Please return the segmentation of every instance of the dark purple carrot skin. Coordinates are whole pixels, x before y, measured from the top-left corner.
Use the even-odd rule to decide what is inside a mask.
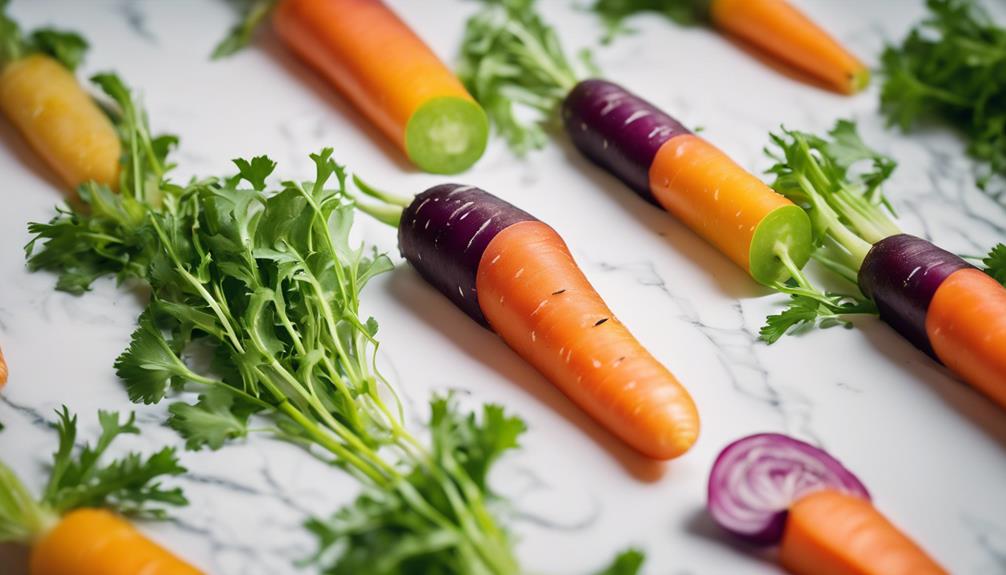
[[[973,267],[961,258],[936,246],[928,241],[905,233],[883,239],[876,243],[865,258],[858,275],[860,290],[876,303],[881,318],[918,348],[936,358],[928,338],[925,325],[928,308],[933,297],[939,287],[950,275],[959,270]]]
[[[657,152],[665,142],[676,136],[692,133],[680,123],[648,102],[616,84],[604,80],[588,79],[578,83],[564,99],[562,113],[564,126],[573,143],[583,155],[619,178],[642,197],[655,204],[650,188],[649,171]]]
[[[403,212],[398,233],[399,246],[402,256],[416,269],[425,280],[439,290],[474,320],[488,328],[488,323],[481,310],[476,291],[476,276],[482,255],[493,238],[512,224],[537,219],[503,200],[475,187],[458,184],[441,184],[419,194]]]

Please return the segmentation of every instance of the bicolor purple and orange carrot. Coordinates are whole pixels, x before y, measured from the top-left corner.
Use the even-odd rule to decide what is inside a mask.
[[[670,459],[685,453],[696,441],[699,431],[699,417],[693,399],[672,373],[640,344],[611,311],[577,265],[564,241],[551,227],[509,203],[473,186],[450,184],[435,186],[407,201],[396,200],[357,181],[360,189],[390,204],[375,208],[359,201],[360,208],[397,227],[402,256],[432,285],[474,320],[494,331],[517,353],[603,427],[642,454],[653,459]]]
[[[834,323],[855,312],[874,312],[912,344],[944,365],[1006,410],[1006,288],[985,271],[924,239],[902,233],[885,212],[887,203],[879,187],[895,168],[894,161],[868,148],[859,137],[853,124],[841,120],[826,138],[789,130],[773,137],[777,189],[812,213],[817,240],[824,247],[815,255],[822,263],[858,286],[866,300],[857,304],[855,298],[835,297],[831,301],[795,294],[790,309],[770,318],[761,335],[773,342],[793,327],[823,321]],[[1006,274],[1005,258],[991,257],[986,261],[991,273]],[[1006,254],[1006,248],[999,247],[993,253]],[[873,170],[860,166],[871,163]]]
[[[545,134],[540,125],[517,121],[515,106],[524,105],[542,110],[541,123],[553,121],[552,112],[559,112],[565,131],[577,149],[587,158],[621,180],[643,198],[674,215],[763,285],[778,286],[790,278],[806,284],[801,272],[812,250],[810,222],[802,210],[744,169],[716,147],[649,102],[614,83],[599,79],[581,80],[561,50],[554,32],[536,13],[531,2],[491,3],[469,21],[462,51],[461,75],[474,95],[488,111],[497,128],[518,152],[540,143]]]

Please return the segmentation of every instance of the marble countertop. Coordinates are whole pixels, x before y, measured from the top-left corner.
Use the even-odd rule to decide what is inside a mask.
[[[704,433],[691,453],[666,465],[648,463],[606,435],[498,339],[469,320],[404,265],[379,279],[364,293],[364,309],[382,322],[383,367],[406,397],[416,423],[431,391],[464,389],[467,403],[496,401],[525,417],[530,427],[522,450],[502,461],[492,483],[515,502],[519,556],[530,572],[574,575],[596,569],[629,544],[646,549],[648,574],[778,573],[772,560],[734,545],[704,515],[705,483],[713,458],[727,442],[752,432],[781,431],[821,444],[864,479],[882,510],[954,573],[982,575],[1006,572],[1006,416],[876,319],[859,321],[855,330],[829,329],[767,346],[756,341],[757,328],[785,298],[759,290],[738,268],[692,233],[559,143],[518,162],[497,140],[474,170],[456,178],[498,194],[552,224],[565,238],[588,277],[637,337],[687,385],[703,413]],[[11,10],[27,29],[45,23],[79,29],[93,44],[84,73],[113,68],[142,93],[155,129],[181,135],[178,176],[227,173],[230,158],[270,154],[285,177],[310,177],[309,152],[333,145],[337,159],[379,186],[409,195],[445,179],[415,172],[331,90],[264,33],[255,47],[227,61],[211,63],[207,54],[233,20],[227,3],[213,0],[15,0]],[[633,21],[638,33],[595,51],[601,70],[694,127],[752,171],[768,167],[760,151],[779,124],[810,131],[826,131],[839,116],[857,119],[866,139],[901,163],[887,189],[905,229],[959,252],[978,253],[1006,237],[1006,206],[977,191],[960,139],[936,126],[909,137],[882,129],[876,88],[849,100],[796,81],[707,29],[681,29],[653,16]],[[26,222],[48,220],[61,197],[58,184],[5,122],[0,123],[0,342],[10,364],[12,378],[0,398],[0,456],[33,486],[40,486],[56,436],[44,423],[62,403],[80,414],[85,438],[96,432],[96,409],[137,410],[145,435],[123,442],[122,449],[180,445],[160,406],[132,406],[113,372],[113,360],[125,347],[146,294],[104,281],[82,298],[53,291],[54,276],[25,271]],[[294,447],[260,436],[215,452],[182,453],[190,473],[179,481],[193,503],[167,524],[143,525],[143,530],[210,573],[241,575],[296,573],[292,563],[311,552],[314,543],[300,525],[311,513],[326,514],[353,497],[357,488],[346,476]],[[871,63],[886,40],[899,39],[923,13],[922,0],[803,0],[795,2]],[[459,0],[388,0],[445,60],[452,58],[473,3]],[[597,21],[565,0],[540,1],[570,51],[594,42],[601,32]],[[393,232],[361,217],[359,237],[397,254]],[[22,564],[9,549],[0,562]]]

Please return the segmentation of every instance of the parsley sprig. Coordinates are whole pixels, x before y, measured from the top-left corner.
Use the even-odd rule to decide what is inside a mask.
[[[708,6],[711,0],[595,0],[589,7],[602,18],[606,28],[606,33],[603,40],[606,44],[620,34],[632,32],[625,24],[625,20],[634,15],[641,13],[650,12],[662,15],[681,25],[695,25],[703,23],[709,19],[708,12]]]
[[[118,413],[99,411],[98,418],[102,432],[94,444],[77,445],[77,418],[63,406],[54,425],[59,435],[58,448],[54,454],[49,480],[41,496],[37,500],[7,465],[0,463],[0,542],[28,543],[45,534],[64,514],[79,508],[107,508],[132,517],[163,519],[167,516],[166,507],[186,506],[188,502],[180,488],[164,488],[160,482],[163,477],[177,476],[187,471],[179,464],[174,448],[166,448],[146,457],[134,451],[105,464],[105,454],[116,438],[122,435],[139,433],[134,414],[123,420]]]
[[[881,98],[882,108],[891,123],[907,130],[926,117],[939,117],[960,129],[969,139],[968,152],[987,167],[979,175],[978,184],[985,189],[993,175],[1006,176],[1006,28],[996,23],[980,5],[972,0],[928,0],[929,17],[913,29],[900,45],[888,45],[882,56],[884,80]]]

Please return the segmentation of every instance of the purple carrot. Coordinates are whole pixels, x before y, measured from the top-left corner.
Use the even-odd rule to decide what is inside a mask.
[[[876,303],[881,318],[918,348],[935,357],[925,326],[928,307],[939,286],[952,274],[961,269],[973,267],[958,256],[940,248],[925,240],[906,234],[900,234],[880,240],[871,248],[863,262],[858,275],[860,288],[865,295]]]
[[[562,115],[565,128],[576,148],[592,161],[618,177],[641,196],[651,202],[657,204],[650,189],[649,170],[660,147],[673,137],[692,133],[675,119],[641,98],[614,83],[597,79],[588,79],[578,83],[563,101]]]
[[[431,188],[416,196],[403,212],[398,236],[401,255],[416,268],[425,280],[435,287],[480,324],[489,326],[477,301],[476,276],[482,255],[493,238],[511,225],[524,221],[535,221],[534,217],[509,203],[473,186],[454,184],[443,184]]]

